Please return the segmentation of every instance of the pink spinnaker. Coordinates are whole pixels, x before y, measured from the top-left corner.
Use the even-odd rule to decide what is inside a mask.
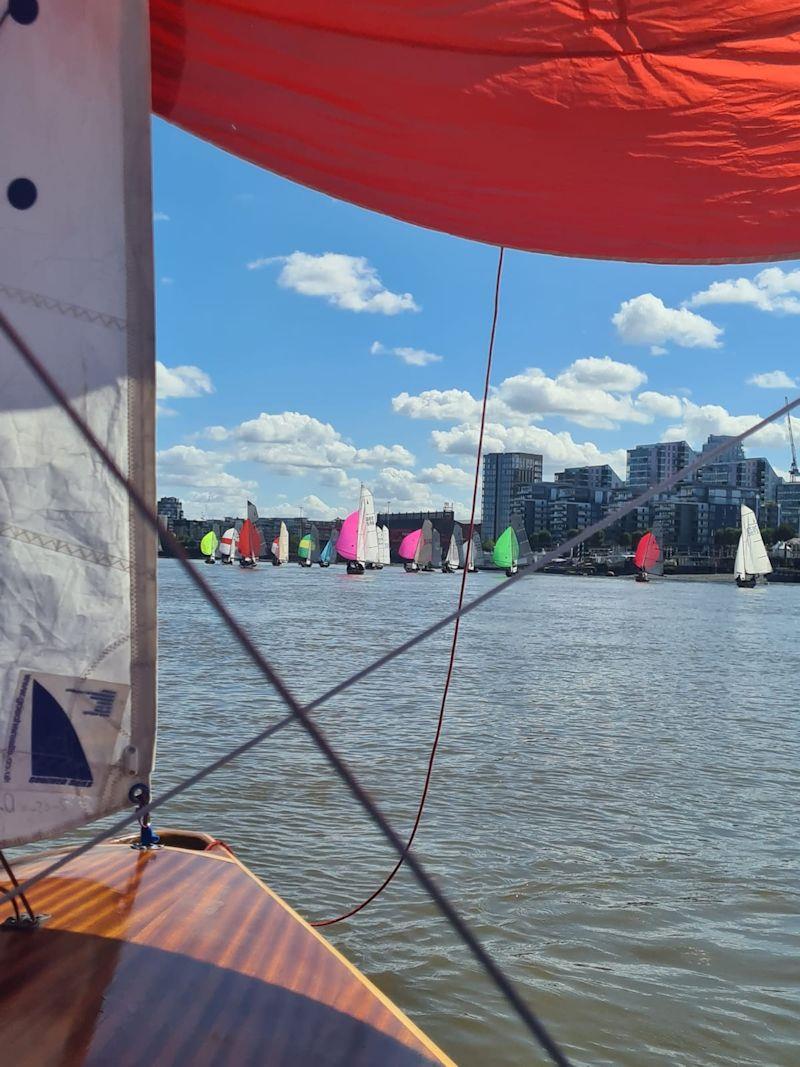
[[[412,560],[415,558],[418,546],[423,532],[421,528],[406,535],[401,542],[398,551],[400,557],[407,560]]]
[[[358,530],[359,522],[359,512],[355,511],[346,517],[342,524],[338,539],[336,543],[336,551],[342,557],[348,560],[355,560],[357,555]]]

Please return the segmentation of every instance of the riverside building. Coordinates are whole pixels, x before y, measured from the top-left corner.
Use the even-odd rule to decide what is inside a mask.
[[[543,466],[543,456],[536,454],[507,452],[503,453],[491,453],[484,456],[483,467],[482,521],[484,537],[495,539],[509,525],[511,513],[519,513],[529,486],[542,480]]]

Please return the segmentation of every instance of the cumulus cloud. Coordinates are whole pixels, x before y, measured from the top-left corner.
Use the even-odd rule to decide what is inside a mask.
[[[192,398],[211,394],[215,391],[210,376],[204,371],[195,365],[181,365],[174,367],[169,367],[160,361],[156,361],[156,395],[158,400]]]
[[[163,222],[170,221],[170,216],[162,211],[154,211],[153,216],[153,222]]]
[[[408,347],[387,347],[380,342],[374,341],[370,347],[370,353],[374,355],[393,355],[406,364],[412,366],[425,366],[435,362],[441,362],[443,357],[425,350]]]
[[[761,420],[762,416],[758,414],[733,415],[722,406],[709,404],[699,405],[684,398],[681,401],[681,423],[668,427],[663,435],[662,440],[686,440],[695,448],[699,447],[710,434],[721,435],[737,435]],[[748,439],[745,447],[785,448],[789,442],[785,419],[779,419]],[[797,420],[793,420],[793,430],[797,433],[800,429]]]
[[[391,501],[391,506],[400,510],[417,510],[432,509],[438,505],[429,486],[422,482],[410,471],[391,467],[387,467],[380,470],[372,486],[375,499],[378,507],[382,507],[386,501]]]
[[[277,280],[280,287],[308,296],[323,298],[331,305],[343,310],[389,315],[420,310],[411,293],[395,293],[384,286],[376,270],[365,257],[328,252],[318,255],[296,251],[287,256],[260,258],[247,263],[248,270],[256,270],[277,262],[283,264]]]
[[[761,388],[770,389],[792,389],[798,387],[798,382],[790,377],[784,370],[776,370],[754,375],[747,380],[747,383]]]
[[[762,311],[795,314],[800,314],[800,269],[785,271],[779,267],[770,267],[761,271],[751,279],[742,277],[713,282],[707,289],[694,293],[688,302],[687,306],[701,306],[719,304],[734,304],[750,306]]]
[[[628,344],[639,345],[662,346],[667,343],[673,343],[685,348],[720,348],[723,330],[707,319],[691,311],[687,307],[671,308],[665,305],[662,300],[651,293],[646,293],[623,302],[611,319],[621,339]]]
[[[433,484],[439,484],[471,488],[473,484],[474,474],[460,467],[456,467],[450,464],[439,462],[433,466],[421,469],[419,473],[421,479]]]
[[[157,453],[157,469],[159,493],[172,492],[182,497],[187,515],[212,515],[235,514],[242,511],[245,499],[257,489],[257,483],[251,480],[244,480],[227,472],[224,468],[228,457],[191,445],[176,445]]]
[[[403,392],[392,398],[392,407],[395,413],[414,419],[424,419],[442,421],[456,421],[467,420],[480,415],[481,405],[467,390],[449,389],[447,390],[426,390],[417,395],[412,395],[407,392]]]
[[[579,359],[573,362],[564,374],[564,378],[569,378],[573,381],[616,392],[632,392],[647,381],[647,375],[634,365],[617,361],[607,357],[591,357]]]
[[[681,416],[683,409],[681,398],[674,395],[667,395],[652,391],[644,391],[637,396],[636,400],[637,406],[656,417],[677,418]]]

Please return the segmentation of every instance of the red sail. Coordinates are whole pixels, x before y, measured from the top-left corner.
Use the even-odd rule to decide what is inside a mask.
[[[560,0],[383,0],[379,3],[334,3],[329,0],[151,0],[153,110],[173,123],[243,158],[328,194],[413,223],[494,244],[574,256],[672,262],[737,261],[795,257],[800,246],[800,19],[795,4],[773,0]]]
[[[260,536],[257,529],[251,521],[247,518],[242,525],[239,535],[239,540],[238,545],[239,553],[242,557],[258,559],[261,548],[261,543]]]
[[[649,570],[655,566],[659,562],[661,551],[659,544],[655,536],[651,532],[647,532],[642,537],[637,546],[634,558],[634,563],[636,567],[644,570]]]

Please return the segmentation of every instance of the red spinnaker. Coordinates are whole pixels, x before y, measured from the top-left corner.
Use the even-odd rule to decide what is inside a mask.
[[[800,12],[786,0],[505,0],[389,0],[337,3],[321,0],[151,0],[153,108],[162,117],[236,155],[328,194],[423,226],[498,245],[574,256],[671,262],[711,262],[790,258],[800,254]]]
[[[242,557],[258,559],[260,555],[261,547],[261,540],[257,529],[249,519],[246,519],[242,525],[239,535],[239,540],[238,545],[239,553]]]
[[[661,548],[655,536],[651,532],[647,532],[642,537],[637,546],[634,557],[634,565],[638,568],[645,570],[649,570],[655,566],[659,561],[661,553]]]

